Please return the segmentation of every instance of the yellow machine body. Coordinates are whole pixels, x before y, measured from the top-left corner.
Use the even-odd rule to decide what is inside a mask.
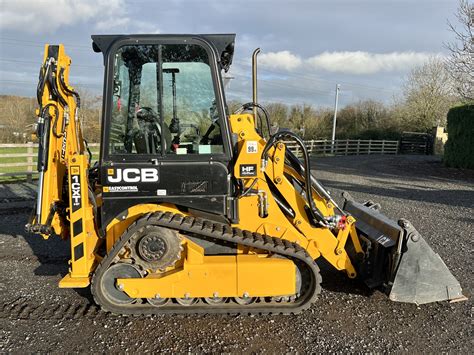
[[[300,245],[314,260],[322,256],[338,270],[344,271],[353,279],[357,274],[345,249],[345,244],[349,236],[362,253],[354,225],[355,219],[349,218],[346,226],[335,235],[328,228],[314,228],[305,217],[305,201],[301,195],[296,194],[293,186],[284,174],[298,175],[284,164],[286,146],[280,143],[271,153],[268,165],[262,170],[260,155],[248,152],[246,148],[248,144],[256,145],[260,153],[267,142],[256,132],[254,117],[250,113],[229,116],[232,132],[238,136],[238,153],[234,173],[235,177],[243,180],[247,189],[251,184],[258,192],[241,198],[239,202],[240,223],[232,225],[234,227],[276,237]],[[103,239],[98,236],[94,221],[94,206],[91,202],[90,194],[92,190],[87,181],[88,161],[77,116],[70,115],[78,110],[73,96],[61,90],[67,102],[66,107],[56,101],[50,103],[51,91],[47,85],[43,95],[43,106],[52,103],[59,109],[48,108],[52,122],[57,121],[56,127],[64,127],[62,135],[56,136],[51,128],[48,158],[49,169],[45,177],[43,186],[42,211],[49,211],[53,203],[59,199],[63,175],[66,170],[70,181],[69,206],[69,225],[63,225],[59,216],[55,213],[51,225],[55,233],[71,240],[70,272],[60,281],[59,286],[65,288],[87,287],[90,283],[90,278],[101,258],[96,252]],[[159,293],[162,297],[183,297],[187,293],[197,297],[211,297],[216,292],[224,296],[242,296],[243,292],[258,296],[272,296],[293,293],[295,287],[294,264],[288,260],[274,259],[247,251],[236,256],[205,256],[201,247],[185,248],[193,253],[186,254],[184,265],[165,277],[151,274],[141,279],[118,280],[124,287],[124,291],[131,296],[147,298]],[[106,227],[105,245],[109,253],[127,227],[140,217],[152,212],[161,211],[183,214],[175,205],[140,204],[129,209],[126,220],[114,220]],[[272,198],[267,179],[271,179],[280,192],[290,203],[297,215],[289,222]],[[64,52],[64,47],[60,45],[55,74],[58,78],[63,67],[66,84],[71,60]],[[334,207],[315,192],[312,197],[320,211],[329,216],[334,214]],[[242,164],[256,164],[258,176],[249,178],[241,175],[237,167]],[[38,223],[44,224],[48,216],[44,213]],[[47,62],[48,45],[45,50],[45,63]],[[61,156],[65,141],[66,152]],[[81,186],[79,193],[75,186]],[[42,234],[47,239],[49,234]]]
[[[280,312],[296,312],[308,306],[315,298],[320,289],[320,275],[314,260],[322,257],[337,270],[344,272],[350,278],[356,278],[358,271],[354,256],[365,257],[363,244],[367,241],[356,227],[356,218],[351,214],[345,213],[326,195],[304,178],[303,173],[285,162],[288,158],[286,145],[280,140],[267,149],[268,141],[256,129],[255,114],[240,113],[227,116],[231,134],[236,138],[232,178],[242,182],[242,192],[238,197],[238,221],[234,223],[216,222],[194,215],[193,211],[171,203],[140,203],[132,206],[100,229],[98,223],[103,193],[109,192],[109,187],[91,183],[89,178],[90,160],[85,145],[77,112],[80,102],[77,94],[69,84],[70,59],[64,52],[64,46],[46,46],[40,81],[42,92],[40,99],[38,136],[42,149],[39,166],[40,176],[38,204],[33,218],[28,226],[30,231],[41,234],[46,240],[52,233],[70,241],[71,255],[69,273],[58,283],[61,288],[78,288],[91,286],[96,301],[110,311],[127,313],[134,306],[138,313],[148,313],[147,302],[151,305],[152,313],[161,311],[180,312],[179,306],[193,306],[196,299],[204,299],[207,304],[222,312],[235,310],[227,301],[233,297],[240,306],[252,305],[251,312],[264,312],[267,306]],[[156,259],[145,261],[140,269],[133,264],[139,239],[148,235],[144,232],[149,226],[153,227],[148,243],[165,254],[171,246],[176,249],[168,262],[159,267],[154,267]],[[206,255],[205,250],[192,239],[196,237],[218,239],[222,245],[233,244],[235,251]],[[308,203],[310,199],[326,224],[311,222]],[[155,233],[167,234],[176,244],[162,247],[156,243]],[[240,167],[255,166],[255,175],[243,174]],[[284,209],[274,196],[281,196],[286,202]],[[293,301],[298,307],[278,308]],[[301,183],[300,191],[295,186],[295,180]],[[356,211],[365,211],[364,207],[357,207]],[[110,263],[104,266],[104,259]],[[116,265],[114,272],[110,266]],[[197,306],[196,311],[204,311]]]

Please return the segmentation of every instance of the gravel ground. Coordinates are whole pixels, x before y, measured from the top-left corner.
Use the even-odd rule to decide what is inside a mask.
[[[381,292],[370,292],[357,281],[353,281],[323,265],[323,291],[320,299],[307,311],[297,316],[231,316],[209,315],[134,317],[118,317],[103,313],[92,303],[90,293],[86,290],[57,289],[57,281],[67,272],[68,244],[58,239],[44,241],[38,237],[25,235],[23,227],[29,215],[33,188],[30,184],[0,185],[0,267],[3,271],[0,276],[0,290],[2,304],[0,308],[0,352],[125,352],[163,351],[169,352],[424,352],[472,353],[473,341],[473,304],[471,298],[474,287],[472,262],[474,215],[474,172],[444,168],[437,158],[424,156],[354,157],[320,158],[314,161],[315,174],[332,192],[338,200],[341,191],[347,190],[358,200],[370,199],[381,203],[384,213],[393,218],[402,217],[410,219],[459,280],[469,301],[451,304],[446,302],[420,306],[390,302]]]

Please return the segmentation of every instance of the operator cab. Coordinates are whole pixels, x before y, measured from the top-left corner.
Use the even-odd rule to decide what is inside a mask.
[[[231,210],[228,205],[231,188],[229,176],[232,151],[221,72],[228,70],[232,60],[234,35],[136,35],[118,36],[92,36],[94,49],[104,54],[105,76],[101,157],[100,161],[101,183],[104,187],[102,215],[106,222],[133,205],[141,203],[173,203],[184,207],[188,204],[207,212],[228,215]]]
[[[109,154],[154,154],[162,152],[166,155],[171,154],[224,154],[221,129],[215,129],[205,138],[204,134],[213,125],[219,125],[219,117],[214,108],[216,97],[208,55],[204,47],[198,44],[142,45],[133,44],[120,47],[115,55],[112,114],[112,128],[109,132]]]

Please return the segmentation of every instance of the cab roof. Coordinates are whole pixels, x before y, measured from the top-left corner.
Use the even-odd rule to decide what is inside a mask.
[[[193,38],[203,40],[209,44],[211,48],[215,51],[221,68],[227,72],[231,65],[234,51],[235,34],[119,34],[115,35],[92,35],[92,47],[95,52],[102,52],[104,56],[104,61],[110,49],[115,42],[125,40],[140,40],[145,41],[149,40],[172,39],[174,38],[179,39]]]

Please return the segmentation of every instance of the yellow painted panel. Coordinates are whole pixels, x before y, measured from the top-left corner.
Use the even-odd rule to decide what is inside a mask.
[[[290,260],[274,258],[263,258],[257,255],[239,255],[237,256],[205,256],[203,264],[191,264],[185,263],[183,268],[175,271],[171,271],[163,276],[152,274],[145,278],[137,279],[117,279],[118,285],[123,285],[123,289],[129,296],[139,298],[152,298],[157,296],[162,298],[205,297],[242,297],[245,292],[252,296],[269,296],[290,295],[295,293],[296,285],[296,278],[295,265]]]
[[[236,294],[236,287],[237,271],[236,256],[206,256],[203,264],[185,264],[184,268],[178,271],[170,272],[164,277],[157,278],[152,275],[146,278],[140,279],[118,279],[116,283],[124,285],[124,291],[132,297],[148,298],[152,298],[158,295],[163,298],[174,297],[182,298],[185,297],[211,297],[216,293],[221,297],[232,296]]]
[[[252,255],[237,255],[238,271],[238,295],[242,296],[246,294],[251,297],[277,296],[282,295],[292,295],[296,293],[296,267],[292,260],[276,258],[259,258]]]

